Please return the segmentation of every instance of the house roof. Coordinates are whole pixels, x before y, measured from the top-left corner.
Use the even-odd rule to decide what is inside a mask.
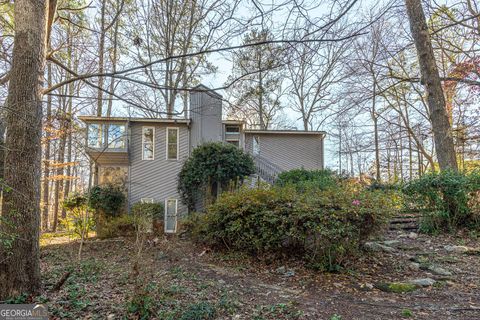
[[[245,133],[258,134],[289,134],[310,135],[318,135],[325,136],[327,132],[323,131],[314,131],[294,130],[258,130],[252,129],[250,130],[245,130]]]
[[[214,90],[209,88],[206,86],[202,84],[199,84],[191,89],[190,91],[193,92],[200,92],[205,93],[218,98],[223,100],[223,96]]]
[[[181,118],[174,119],[164,118],[151,118],[129,117],[110,117],[88,116],[78,116],[79,119],[84,122],[96,122],[100,121],[109,122],[128,122],[126,121],[134,122],[138,122],[161,123],[174,123],[178,124],[180,123],[187,124],[191,123],[189,119]]]

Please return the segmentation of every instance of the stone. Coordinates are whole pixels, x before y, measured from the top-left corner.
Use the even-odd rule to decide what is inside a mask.
[[[115,318],[115,314],[110,314],[107,316],[107,320],[114,320]]]
[[[443,247],[445,248],[444,249],[449,252],[459,253],[463,253],[469,250],[469,248],[465,246],[447,245]]]
[[[280,266],[282,267],[279,267],[274,271],[279,274],[284,274],[286,271],[286,267],[284,266]]]
[[[376,288],[380,290],[385,292],[400,293],[404,293],[411,292],[417,289],[418,286],[414,284],[410,283],[400,282],[394,282],[390,283],[379,283],[375,285]]]
[[[411,262],[408,267],[410,267],[408,268],[414,271],[416,271],[420,270],[420,264],[416,262]]]
[[[400,243],[400,241],[398,240],[386,240],[388,241],[383,241],[383,244],[387,246],[394,246]]]
[[[366,242],[364,245],[365,248],[370,251],[377,252],[384,251],[382,252],[392,253],[396,251],[395,249],[389,246],[381,244],[377,242]]]
[[[295,271],[291,270],[287,270],[284,274],[284,276],[288,277],[292,277],[295,276]]]
[[[409,281],[408,283],[414,285],[418,287],[428,287],[433,285],[437,282],[433,279],[429,278],[420,278],[418,279],[414,279]]]
[[[416,239],[418,236],[418,234],[414,232],[410,232],[408,235],[408,238],[412,239]]]
[[[426,269],[431,272],[437,275],[444,276],[451,276],[452,274],[453,273],[445,269],[438,266],[432,265],[431,265],[426,268]]]

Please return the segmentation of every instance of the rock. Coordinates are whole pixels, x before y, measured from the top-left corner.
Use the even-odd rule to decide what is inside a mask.
[[[400,243],[400,241],[398,240],[386,240],[388,241],[383,241],[383,244],[387,246],[394,246]]]
[[[400,293],[404,293],[411,292],[417,289],[419,287],[416,285],[411,283],[397,282],[394,282],[390,283],[379,283],[375,285],[376,288],[380,290],[385,292]]]
[[[414,232],[410,232],[408,235],[408,238],[412,239],[416,239],[418,236],[418,234]]]
[[[420,268],[420,264],[416,262],[411,262],[408,267],[410,267],[408,268],[414,271],[418,271]]]
[[[410,258],[410,260],[417,263],[421,265],[424,265],[429,263],[429,258],[423,255],[417,255],[415,256]]]
[[[375,287],[370,283],[359,283],[357,286],[359,290],[364,291],[370,291]]]
[[[407,283],[414,285],[418,287],[426,287],[434,285],[437,282],[433,279],[429,278],[422,278],[418,279],[411,280]]]
[[[365,248],[370,251],[377,252],[384,251],[382,252],[392,253],[396,251],[395,249],[389,246],[381,244],[377,242],[366,242],[364,245]]]
[[[443,247],[445,248],[444,249],[449,252],[460,253],[468,252],[469,248],[465,246],[447,245]]]
[[[107,316],[107,320],[111,320],[115,319],[115,314],[110,314]]]
[[[295,271],[291,269],[288,269],[284,266],[280,266],[282,267],[279,267],[274,271],[278,274],[282,275],[286,277],[291,277],[295,276]]]
[[[445,269],[434,265],[427,266],[427,270],[437,275],[444,276],[451,276],[452,274],[451,272]]]
[[[286,267],[284,266],[280,266],[282,267],[279,267],[274,271],[279,274],[284,274],[286,271]]]
[[[295,276],[295,271],[291,270],[287,270],[284,274],[284,276],[288,277],[292,277]]]

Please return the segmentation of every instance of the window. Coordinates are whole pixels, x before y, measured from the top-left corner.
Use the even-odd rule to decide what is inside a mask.
[[[93,123],[89,123],[87,129],[87,144],[89,147],[98,148],[103,147],[104,143],[103,124]]]
[[[258,136],[253,136],[253,143],[252,148],[253,154],[254,156],[258,156],[260,152],[260,137]]]
[[[166,199],[165,202],[165,232],[168,233],[174,233],[176,232],[177,224],[177,211],[178,203],[177,199]]]
[[[125,125],[115,124],[110,124],[108,127],[108,133],[107,138],[108,144],[108,148],[125,148]]]
[[[169,160],[178,160],[179,146],[179,128],[167,128],[167,144],[166,149],[167,147],[166,154],[167,154],[166,159]]]
[[[153,127],[143,127],[142,130],[142,160],[153,160],[154,158],[154,148],[155,138],[154,140],[155,132],[155,128]]]
[[[153,198],[141,198],[141,203],[153,203]]]
[[[239,134],[240,130],[240,127],[237,125],[226,125],[225,130],[226,134]]]

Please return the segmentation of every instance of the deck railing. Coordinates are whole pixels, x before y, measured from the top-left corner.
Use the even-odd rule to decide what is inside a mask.
[[[282,168],[263,157],[256,155],[258,156],[254,156],[254,161],[256,169],[256,172],[260,178],[270,184],[274,184],[279,174],[284,171]]]

